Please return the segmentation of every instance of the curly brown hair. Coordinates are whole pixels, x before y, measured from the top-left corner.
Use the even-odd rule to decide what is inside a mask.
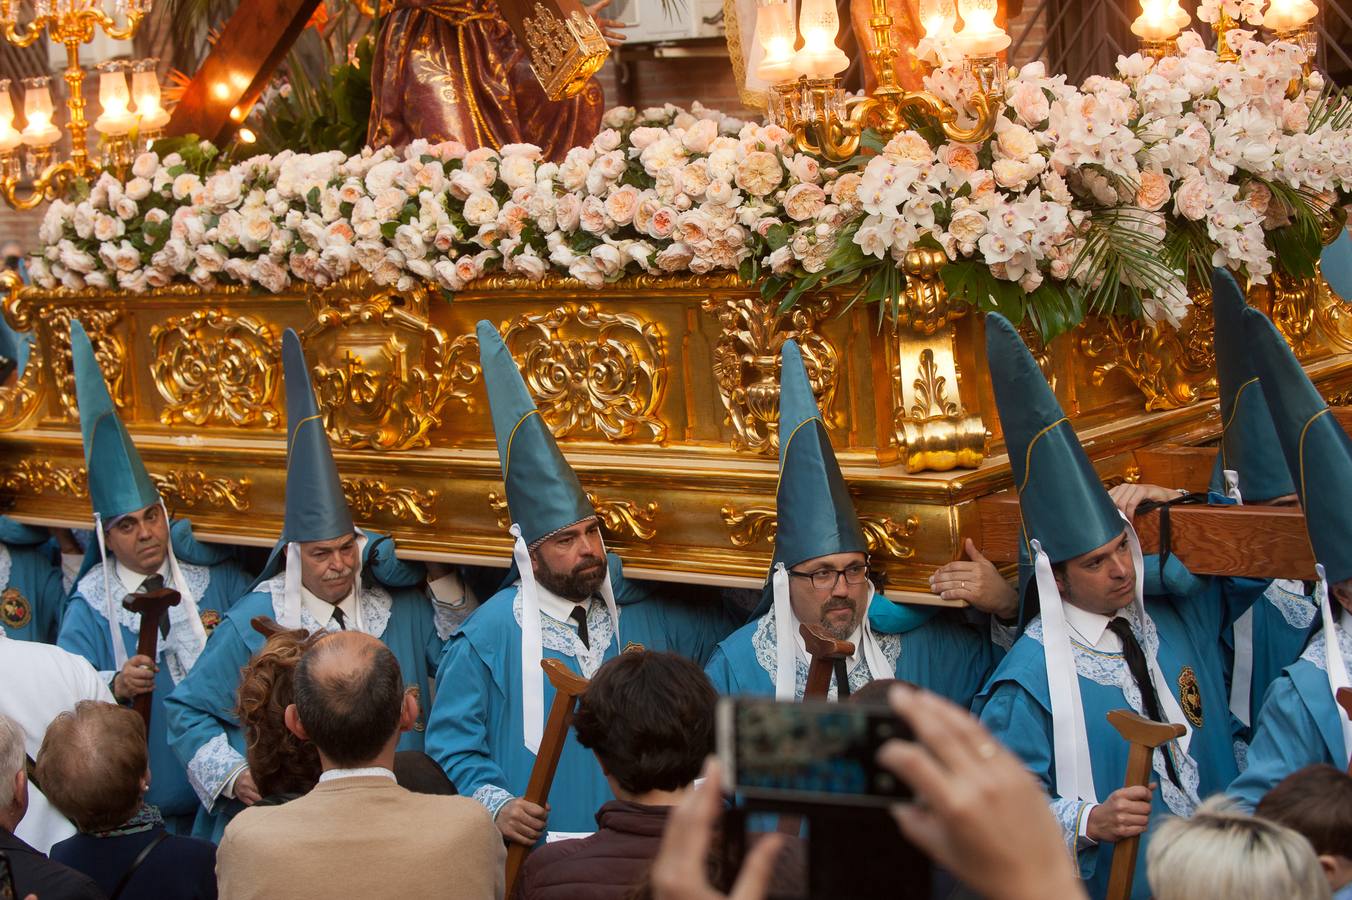
[[[313,644],[315,637],[303,629],[274,632],[241,672],[236,712],[246,737],[246,759],[258,792],[265,798],[280,794],[305,794],[314,787],[322,770],[317,749],[313,743],[299,739],[285,726],[284,715],[287,706],[294,702],[293,682],[295,670],[304,652]]]

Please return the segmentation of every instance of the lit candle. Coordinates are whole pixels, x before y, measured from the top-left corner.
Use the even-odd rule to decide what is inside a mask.
[[[13,107],[10,91],[10,81],[6,79],[0,79],[0,153],[9,153],[19,146],[22,140],[20,134],[13,126],[15,111]]]
[[[952,45],[955,37],[956,14],[953,0],[920,0],[919,13],[924,32],[922,43],[939,58],[938,62],[942,63],[944,57]]]
[[[100,63],[99,100],[102,113],[94,123],[94,128],[105,136],[114,137],[127,134],[135,124],[135,118],[129,111],[130,98],[125,73],[122,66],[115,62]]]
[[[775,84],[790,80],[793,76],[794,45],[796,36],[793,23],[791,8],[787,0],[773,0],[757,6],[756,38],[763,51],[763,58],[756,70],[756,75],[765,82]]]
[[[794,58],[794,69],[796,73],[811,78],[829,78],[848,68],[850,60],[835,43],[839,27],[839,22],[834,0],[804,0],[799,16],[799,28],[804,44]]]
[[[1142,12],[1132,24],[1131,29],[1134,34],[1146,41],[1168,41],[1174,39],[1191,20],[1190,15],[1180,7],[1177,0],[1142,0]]]
[[[963,22],[963,29],[956,34],[957,43],[963,55],[969,58],[994,56],[1011,44],[1010,36],[994,22],[998,7],[997,0],[959,0],[959,8]]]
[[[1271,0],[1263,18],[1262,25],[1275,32],[1284,32],[1301,28],[1311,21],[1317,13],[1317,8],[1311,0]]]
[[[161,105],[161,95],[157,72],[154,67],[155,60],[147,60],[138,66],[133,75],[132,92],[135,98],[137,114],[140,118],[141,131],[152,132],[162,129],[170,117]]]
[[[43,148],[55,143],[61,136],[60,130],[52,124],[53,107],[49,89],[49,78],[45,77],[25,78],[24,112],[26,123],[22,133],[23,143],[34,148]]]

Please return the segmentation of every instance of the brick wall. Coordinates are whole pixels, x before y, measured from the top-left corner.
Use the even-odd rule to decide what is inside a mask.
[[[669,102],[686,107],[694,100],[737,116],[758,115],[742,106],[724,40],[717,38],[681,42],[673,47],[659,50],[650,45],[619,48],[598,76],[605,91],[606,105],[656,106]],[[681,55],[663,57],[668,52]]]
[[[46,204],[28,212],[18,212],[0,202],[0,245],[10,240],[17,240],[30,252],[36,248],[38,228],[46,209]]]

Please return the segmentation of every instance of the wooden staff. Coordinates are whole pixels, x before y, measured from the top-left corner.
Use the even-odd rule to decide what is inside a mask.
[[[831,678],[836,666],[837,661],[846,660],[855,653],[855,648],[853,643],[836,639],[818,625],[800,624],[800,632],[811,660],[805,687],[804,698],[823,698],[828,695]],[[842,693],[848,693],[848,685],[838,686]]]
[[[1336,698],[1338,703],[1342,707],[1349,719],[1352,719],[1352,688],[1339,688]],[[1348,748],[1350,756],[1348,770],[1349,775],[1352,775],[1352,748]]]
[[[146,656],[153,661],[157,660],[160,621],[170,607],[178,605],[181,599],[180,592],[163,587],[155,590],[126,597],[123,601],[124,608],[140,615],[137,654]],[[152,690],[136,696],[133,700],[133,708],[144,720],[148,741],[150,727]]]
[[[1107,715],[1107,719],[1130,745],[1124,787],[1149,785],[1152,769],[1153,749],[1186,734],[1184,725],[1153,721],[1128,710],[1112,710]],[[1125,900],[1131,896],[1140,834],[1115,842],[1106,896],[1107,900]]]
[[[573,717],[577,701],[588,685],[588,680],[575,673],[558,659],[542,659],[541,664],[550,683],[555,688],[555,694],[543,732],[541,743],[522,799],[541,806],[546,804]],[[506,866],[506,897],[511,898],[524,860],[532,848],[514,841],[508,848]]]

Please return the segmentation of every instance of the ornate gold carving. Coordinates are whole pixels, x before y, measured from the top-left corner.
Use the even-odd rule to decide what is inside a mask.
[[[392,486],[385,480],[372,478],[342,478],[341,486],[348,505],[355,517],[368,520],[383,512],[396,521],[424,524],[433,524],[437,519],[433,508],[438,492],[432,488],[426,491]]]
[[[654,521],[660,506],[654,501],[641,505],[632,501],[620,499],[606,499],[588,490],[586,497],[595,510],[603,530],[615,537],[643,540],[650,540],[657,535]],[[506,529],[511,523],[507,500],[505,496],[494,491],[487,494],[488,505],[495,515],[499,527]]]
[[[47,460],[23,459],[14,466],[0,473],[0,490],[6,493],[36,495],[40,496],[50,493],[61,494],[82,499],[88,497],[87,476],[85,467],[68,467],[58,466]]]
[[[835,347],[816,330],[831,311],[831,299],[824,296],[802,301],[788,312],[778,314],[775,304],[754,296],[710,298],[703,303],[704,311],[717,316],[722,332],[713,351],[713,366],[721,400],[734,431],[731,447],[772,456],[778,447],[779,355],[784,341],[793,338],[799,345],[808,376],[825,421],[831,424],[839,358]]]
[[[161,495],[166,501],[174,500],[186,506],[212,506],[241,512],[250,508],[249,492],[250,481],[246,478],[237,480],[224,477],[212,478],[200,471],[171,470],[163,474],[150,473],[150,477]]]
[[[581,91],[590,77],[601,67],[609,53],[605,40],[594,21],[576,8],[564,20],[543,3],[537,0],[530,15],[521,21],[529,51],[531,67],[550,100],[558,101],[572,97]]]
[[[907,279],[897,310],[897,325],[925,336],[933,335],[951,321],[965,314],[967,307],[950,305],[946,286],[939,274],[948,261],[943,250],[935,248],[908,250],[901,263]]]
[[[41,342],[30,343],[29,356],[24,370],[11,386],[0,387],[0,431],[11,431],[25,427],[39,411],[42,394],[41,373],[43,369]],[[4,315],[17,330],[26,331],[30,328],[33,305],[28,292],[24,291],[16,273],[11,270],[0,271],[0,287],[8,292],[4,302]]]
[[[720,513],[730,532],[730,541],[734,547],[743,548],[762,542],[773,543],[777,525],[777,516],[774,508],[753,506],[740,511],[731,505],[726,505],[721,508]]]
[[[715,273],[700,275],[676,275],[637,273],[622,277],[606,285],[607,292],[695,291],[728,290],[746,290],[754,287],[741,279],[736,273]],[[520,275],[497,272],[477,278],[462,294],[472,296],[502,292],[522,292],[533,298],[550,293],[589,290],[580,279],[551,272],[537,281]]]
[[[656,536],[654,521],[660,507],[654,500],[642,506],[631,501],[619,499],[613,500],[604,499],[591,492],[587,492],[586,496],[595,509],[603,529],[611,535],[639,540],[650,540]]]
[[[1101,385],[1108,374],[1116,370],[1124,374],[1146,398],[1146,411],[1176,409],[1217,393],[1214,354],[1214,323],[1210,291],[1195,285],[1190,291],[1194,304],[1178,330],[1164,323],[1151,326],[1139,321],[1111,317],[1097,320],[1085,326],[1080,338],[1081,349],[1089,360],[1097,361],[1090,374],[1092,384]]]
[[[613,442],[640,436],[659,444],[667,439],[667,426],[656,416],[665,388],[667,365],[663,339],[657,325],[629,314],[602,312],[592,303],[567,304],[543,313],[523,315],[504,326],[502,337],[516,359],[543,417],[557,437],[594,432]]]
[[[952,334],[919,334],[914,329],[894,327],[896,362],[892,368],[893,436],[902,452],[901,462],[908,473],[930,470],[942,471],[957,467],[976,468],[985,456],[987,433],[980,416],[965,413],[958,392],[958,378]],[[921,280],[917,277],[912,279],[913,286]]]
[[[919,526],[919,517],[910,514],[900,523],[888,516],[867,516],[861,515],[858,520],[867,542],[870,553],[896,560],[904,560],[915,556],[915,548],[904,542],[915,536]]]
[[[1322,275],[1322,270],[1315,287],[1314,316],[1319,331],[1335,349],[1343,351],[1352,350],[1352,298],[1342,298],[1332,289]]]
[[[106,309],[64,307],[44,309],[40,321],[46,333],[47,345],[53,371],[56,377],[60,408],[68,419],[77,419],[77,405],[70,339],[70,321],[77,317],[87,333],[93,348],[95,357],[104,376],[111,398],[118,409],[124,408],[126,401],[125,394],[124,365],[127,355],[123,341],[112,333],[111,327],[121,319],[122,311],[116,308]]]
[[[279,424],[281,418],[274,402],[280,375],[278,336],[274,327],[249,315],[234,316],[219,308],[206,308],[153,325],[150,333],[155,355],[151,367],[154,384],[168,405],[159,414],[163,424],[224,425],[247,426],[259,423],[271,428]]]
[[[898,522],[888,516],[861,516],[858,520],[870,554],[895,560],[905,560],[914,556],[915,549],[905,542],[914,536],[919,527],[919,517],[909,514],[904,521]],[[730,541],[734,547],[743,548],[762,543],[773,544],[777,528],[777,511],[771,507],[753,506],[740,510],[729,504],[722,507],[720,513],[729,531]]]
[[[476,338],[467,334],[450,341],[446,332],[428,322],[426,290],[420,286],[402,294],[386,288],[371,292],[359,278],[347,278],[318,296],[316,320],[301,337],[322,361],[313,368],[314,382],[326,428],[334,441],[349,449],[404,450],[429,445],[428,433],[441,422],[441,410],[452,398],[472,409],[470,385],[479,375]]]

